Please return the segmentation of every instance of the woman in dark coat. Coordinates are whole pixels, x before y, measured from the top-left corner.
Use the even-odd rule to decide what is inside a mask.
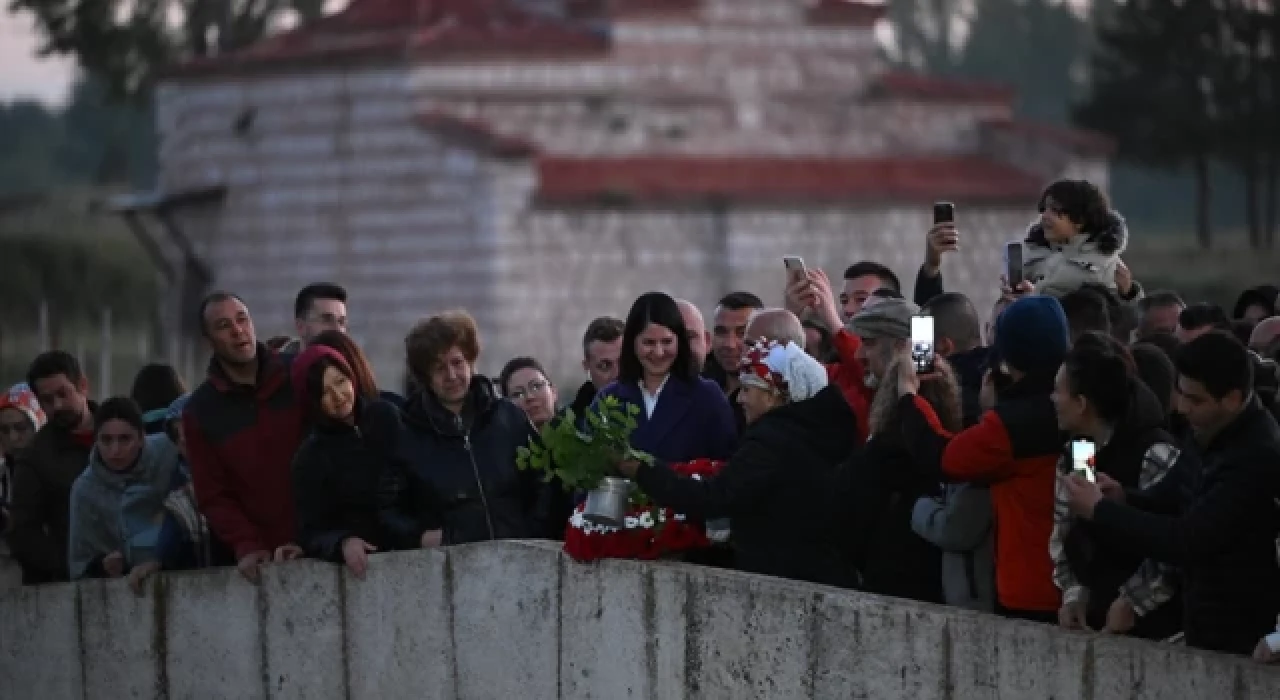
[[[363,395],[352,370],[340,353],[324,345],[312,345],[295,360],[292,367],[295,396],[313,429],[294,456],[293,481],[300,545],[308,556],[346,564],[358,576],[363,576],[368,564],[368,555],[386,546],[377,513],[377,487],[391,460],[400,429],[397,409],[389,403]]]
[[[837,386],[828,385],[826,369],[797,345],[756,342],[749,349],[740,375],[742,389],[738,396],[749,424],[741,443],[718,476],[703,480],[680,477],[659,461],[655,466],[625,463],[620,470],[635,481],[653,501],[694,519],[729,517],[732,523],[733,566],[739,570],[850,588],[857,583],[855,570],[845,555],[842,535],[827,497],[838,465],[854,451],[853,413]]]
[[[523,409],[499,397],[491,381],[473,371],[481,350],[475,321],[463,312],[442,314],[419,323],[406,338],[409,369],[419,390],[407,400],[399,449],[400,465],[386,474],[381,490],[381,518],[396,548],[404,549],[469,543],[488,540],[550,537],[564,522],[550,523],[551,489],[536,472],[517,469],[517,451],[537,435]]]
[[[637,417],[638,425],[631,437],[632,448],[671,462],[682,462],[705,458],[724,460],[733,452],[737,429],[733,412],[722,390],[712,381],[698,376],[685,325],[675,299],[661,292],[650,292],[639,297],[633,305],[625,324],[618,379],[603,389],[600,396],[611,396],[641,409]]]

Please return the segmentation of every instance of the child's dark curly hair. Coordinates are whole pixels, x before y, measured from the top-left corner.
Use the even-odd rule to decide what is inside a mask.
[[[1073,222],[1081,227],[1081,232],[1087,235],[1103,232],[1110,226],[1110,205],[1105,195],[1093,184],[1084,180],[1063,179],[1054,182],[1045,189],[1038,202],[1038,211],[1042,213],[1046,210],[1048,200],[1052,199],[1058,211]]]

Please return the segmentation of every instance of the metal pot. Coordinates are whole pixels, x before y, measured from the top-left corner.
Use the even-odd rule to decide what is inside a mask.
[[[622,527],[628,510],[631,483],[627,478],[605,477],[596,488],[588,492],[582,516],[584,520],[595,526]]]

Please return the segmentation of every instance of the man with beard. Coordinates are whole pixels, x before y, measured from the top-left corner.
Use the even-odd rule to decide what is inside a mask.
[[[68,580],[67,546],[69,531],[69,507],[71,486],[86,467],[93,442],[93,405],[88,399],[88,383],[76,359],[66,352],[54,351],[38,355],[28,370],[27,381],[50,420],[36,435],[29,449],[16,460],[10,530],[8,537],[12,555],[22,567],[24,585]]]
[[[258,581],[261,564],[298,557],[302,551],[295,543],[295,519],[291,485],[291,461],[303,435],[302,417],[293,396],[289,364],[291,357],[277,354],[258,342],[248,309],[236,295],[219,291],[206,297],[200,308],[201,327],[212,353],[206,381],[193,392],[183,414],[183,431],[196,499],[214,534],[233,549],[240,573],[253,583]]]

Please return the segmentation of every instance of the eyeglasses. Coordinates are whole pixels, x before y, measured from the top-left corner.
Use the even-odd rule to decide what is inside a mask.
[[[550,382],[543,380],[534,380],[524,387],[515,387],[509,394],[509,398],[515,401],[521,401],[533,394],[540,393],[550,388]]]
[[[0,435],[22,435],[31,431],[31,426],[25,422],[18,422],[16,423],[0,423]]]

